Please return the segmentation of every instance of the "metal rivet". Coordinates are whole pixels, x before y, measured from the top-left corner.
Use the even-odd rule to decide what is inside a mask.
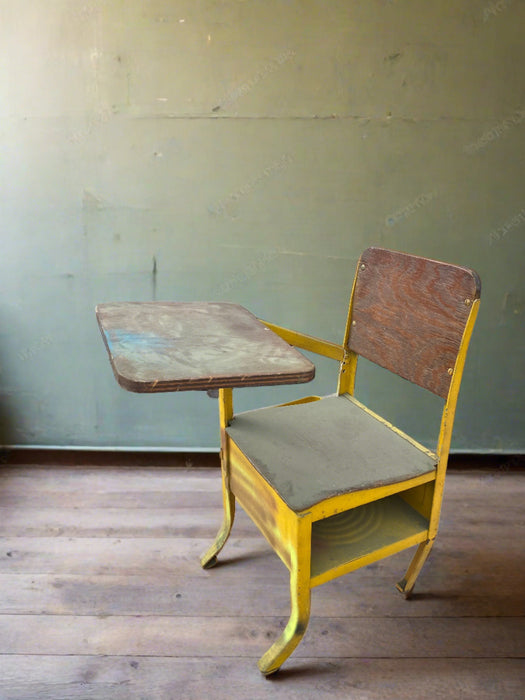
[[[471,299],[467,298],[466,300],[465,298],[465,303],[468,307],[472,302]]]
[[[363,270],[365,269],[365,264],[361,264],[360,269]]]
[[[448,368],[447,372],[448,372],[449,375],[452,375],[453,373],[453,368]]]
[[[356,321],[354,319],[352,322],[352,326],[355,326],[356,325]]]

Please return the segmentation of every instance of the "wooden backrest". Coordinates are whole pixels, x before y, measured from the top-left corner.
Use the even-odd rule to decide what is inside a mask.
[[[358,264],[349,322],[348,349],[446,399],[462,337],[473,301],[480,297],[481,284],[477,273],[470,269],[399,252],[373,247],[363,253]]]

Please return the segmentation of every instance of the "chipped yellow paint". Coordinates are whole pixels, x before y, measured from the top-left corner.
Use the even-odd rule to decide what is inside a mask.
[[[359,261],[358,261],[352,287],[347,318],[343,340],[344,356],[341,365],[339,375],[337,391],[337,395],[348,394],[353,396],[355,388],[355,380],[357,368],[357,362],[358,358],[357,354],[348,348],[348,343],[352,320],[354,299],[357,282],[359,266]]]
[[[340,367],[337,390],[337,395],[347,394],[351,396],[353,395],[355,388],[355,379],[357,368],[357,364],[358,358],[357,354],[352,351],[346,350],[343,360]]]

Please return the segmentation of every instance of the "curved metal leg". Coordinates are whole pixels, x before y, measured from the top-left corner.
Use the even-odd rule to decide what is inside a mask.
[[[221,463],[222,485],[224,517],[222,525],[218,532],[215,540],[211,547],[201,557],[201,566],[205,569],[212,568],[217,562],[217,556],[224,546],[231,532],[235,514],[235,498],[229,487],[229,445],[225,430],[233,415],[233,401],[231,388],[227,388],[218,390],[219,415],[221,432]]]
[[[305,634],[310,616],[310,605],[311,593],[309,576],[299,576],[297,572],[292,571],[290,578],[291,606],[291,614],[285,629],[279,638],[261,658],[258,663],[259,670],[266,676],[270,676],[276,673],[284,661],[290,656]]]
[[[235,514],[235,497],[227,488],[223,483],[223,494],[224,516],[222,525],[218,532],[215,540],[211,547],[201,557],[201,566],[205,569],[212,568],[217,562],[217,556],[224,546],[231,532]]]
[[[421,544],[420,544],[408,568],[404,578],[396,584],[396,588],[408,599],[411,595],[418,576],[433,546],[434,540],[430,540]]]

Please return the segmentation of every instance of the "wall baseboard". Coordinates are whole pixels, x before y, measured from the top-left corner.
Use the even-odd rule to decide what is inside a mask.
[[[220,458],[218,452],[164,451],[136,450],[138,451],[124,450],[59,449],[53,448],[20,448],[5,448],[0,450],[0,464],[10,465],[63,466],[96,467],[173,467],[184,468],[205,467],[220,467]]]
[[[73,449],[11,447],[0,449],[0,465],[72,466],[87,467],[139,467],[216,468],[220,467],[219,452],[199,451],[167,451],[157,450]],[[452,453],[449,458],[449,469],[486,469],[506,471],[520,470],[525,468],[525,454],[465,453]]]

